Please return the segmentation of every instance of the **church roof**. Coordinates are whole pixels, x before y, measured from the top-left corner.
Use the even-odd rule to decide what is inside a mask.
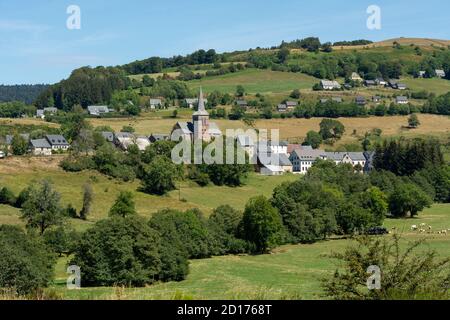
[[[203,96],[202,88],[200,88],[200,90],[198,102],[198,111],[194,113],[194,116],[209,116],[209,113],[206,111],[205,106],[205,102]]]

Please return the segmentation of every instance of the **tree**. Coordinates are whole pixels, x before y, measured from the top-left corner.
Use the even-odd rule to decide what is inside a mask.
[[[83,187],[83,206],[81,211],[80,212],[80,217],[82,220],[86,220],[88,215],[90,214],[93,198],[94,196],[92,187],[90,184],[86,183]]]
[[[414,129],[420,126],[420,122],[417,115],[415,114],[411,114],[408,120],[408,123],[410,128],[414,128]]]
[[[58,192],[54,191],[50,182],[46,180],[39,183],[31,185],[29,191],[28,197],[22,207],[22,212],[21,219],[25,220],[27,228],[37,228],[42,236],[49,227],[58,226],[62,224],[65,218],[63,210],[60,203],[60,195]]]
[[[20,135],[17,134],[13,136],[11,143],[11,148],[14,155],[20,156],[26,154],[26,153],[28,149],[28,143],[25,139],[25,138]]]
[[[175,182],[179,177],[179,172],[177,167],[171,160],[164,156],[156,156],[150,164],[145,167],[144,171],[144,175],[142,179],[142,188],[144,192],[152,194],[163,195],[170,191],[175,190]]]
[[[389,199],[389,208],[392,215],[396,217],[406,217],[409,212],[411,217],[418,215],[418,213],[431,206],[433,202],[431,198],[423,191],[419,187],[414,184],[410,183],[399,183],[395,188]]]
[[[326,297],[338,300],[422,300],[449,299],[448,284],[450,277],[449,269],[450,265],[450,259],[439,260],[436,252],[429,250],[423,250],[423,241],[409,243],[405,249],[398,234],[389,239],[369,237],[357,238],[357,244],[348,247],[344,252],[331,254],[331,258],[338,259],[337,269],[332,276],[323,279],[322,285]],[[370,266],[376,266],[380,268],[381,274],[380,289],[368,290],[367,286],[371,275],[367,271]]]
[[[19,227],[4,225],[0,227],[0,288],[12,289],[17,295],[25,295],[34,293],[37,290],[48,286],[53,279],[54,267],[56,263],[55,255],[48,251],[46,247],[40,239],[24,233]]]
[[[331,139],[338,140],[342,137],[345,132],[345,128],[343,124],[340,122],[336,120],[330,119],[323,119],[320,124],[320,130],[319,132],[323,139],[327,140]]]
[[[133,216],[124,218],[115,216],[98,222],[83,234],[74,252],[74,257],[69,264],[80,266],[82,273],[81,283],[83,287],[100,286],[109,286],[118,285],[140,287],[151,284],[158,280],[162,265],[160,255],[161,240],[157,232],[149,227],[141,217]]]
[[[284,47],[278,51],[278,57],[279,63],[283,64],[287,61],[290,54],[290,50],[288,48]]]
[[[247,243],[243,240],[238,238],[241,223],[243,217],[242,213],[234,209],[228,205],[224,205],[215,209],[208,220],[208,228],[210,231],[216,247],[217,252],[214,253],[219,255],[245,253],[247,249]]]
[[[280,243],[280,233],[282,229],[282,220],[278,210],[274,208],[264,196],[260,196],[250,199],[245,208],[243,219],[243,237],[254,245],[254,251],[258,253],[264,253]]]
[[[0,191],[0,204],[2,204],[14,206],[16,205],[17,200],[14,194],[9,188],[5,187],[3,187]]]
[[[381,226],[388,212],[388,198],[385,193],[382,192],[378,187],[372,187],[360,195],[361,205],[365,208],[370,210],[372,214],[374,223],[379,226]]]
[[[170,244],[173,246],[185,256],[192,259],[198,259],[210,257],[212,253],[212,240],[207,227],[207,222],[202,213],[198,210],[189,210],[185,212],[167,209],[167,210],[160,211],[153,215],[149,222],[150,227],[156,230],[160,235],[164,244]]]
[[[315,149],[319,148],[323,141],[322,136],[318,133],[314,131],[309,131],[307,134],[307,135],[303,144],[303,145],[307,146],[311,146],[314,150]]]
[[[128,191],[121,191],[118,196],[115,202],[111,208],[109,214],[111,217],[114,216],[125,217],[138,214],[136,212],[134,200],[133,199],[134,197],[132,193]]]
[[[236,96],[239,97],[244,97],[245,95],[245,89],[242,85],[238,85],[236,89]]]
[[[299,89],[295,89],[295,91],[294,89],[290,95],[291,98],[296,99],[300,99],[301,95],[300,91]]]

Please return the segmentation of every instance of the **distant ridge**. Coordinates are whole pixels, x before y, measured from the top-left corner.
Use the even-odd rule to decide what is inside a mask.
[[[392,46],[395,41],[401,45],[406,45],[427,46],[446,47],[450,45],[450,40],[431,39],[427,38],[407,38],[401,37],[399,38],[395,38],[381,41],[366,45],[355,46],[351,46],[341,47],[344,49],[357,49],[366,48],[387,47]],[[336,46],[335,49],[340,49],[340,46]]]

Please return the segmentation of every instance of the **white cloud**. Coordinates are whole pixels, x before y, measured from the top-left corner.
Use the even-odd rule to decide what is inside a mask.
[[[0,19],[0,32],[3,31],[11,32],[12,31],[18,31],[36,33],[41,33],[46,31],[50,29],[50,27],[46,25],[42,25],[23,20],[6,20]]]

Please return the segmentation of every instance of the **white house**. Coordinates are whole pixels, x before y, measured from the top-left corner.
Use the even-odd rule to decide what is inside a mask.
[[[320,84],[323,90],[328,90],[341,89],[341,86],[337,81],[321,80]]]
[[[437,69],[436,71],[435,69],[436,76],[440,78],[445,78],[446,76],[446,74],[444,70],[441,70]]]
[[[308,171],[317,160],[326,160],[326,153],[322,150],[316,150],[311,147],[304,147],[299,149],[295,149],[290,156],[289,160],[290,160],[293,166],[293,174],[306,174]]]
[[[52,154],[52,147],[46,139],[37,139],[35,140],[30,140],[30,149],[33,155],[38,156],[51,156]]]
[[[409,101],[407,97],[405,96],[397,96],[396,99],[396,103],[398,104],[405,105],[409,103]]]
[[[59,150],[67,151],[70,147],[70,145],[65,138],[61,135],[46,135],[46,139],[50,145],[52,150],[58,151]]]
[[[106,114],[110,112],[110,109],[106,106],[88,106],[88,113],[92,116],[101,116],[102,114]]]
[[[155,109],[160,108],[162,105],[162,100],[160,99],[152,99],[152,98],[149,100],[150,108],[154,110]]]
[[[363,80],[359,74],[355,72],[353,72],[351,76],[351,80],[353,81],[362,82]]]
[[[334,161],[337,165],[340,164],[350,164],[354,167],[358,165],[359,165],[363,168],[365,167],[366,163],[366,157],[365,157],[363,152],[326,152],[325,155],[326,155],[326,159],[329,160]]]

